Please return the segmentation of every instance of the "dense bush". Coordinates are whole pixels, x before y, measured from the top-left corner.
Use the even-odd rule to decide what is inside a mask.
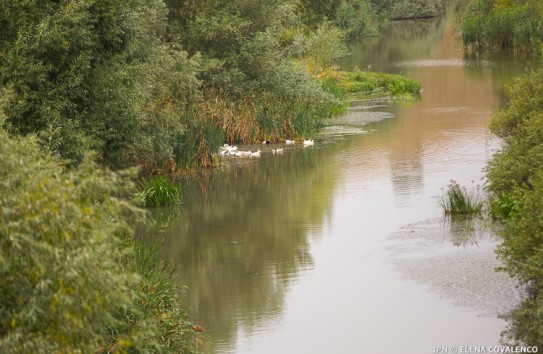
[[[371,2],[368,0],[350,0],[342,2],[338,9],[335,18],[335,22],[339,28],[345,31],[350,38],[359,38],[365,36],[374,36],[378,34],[378,29],[386,24],[386,20],[384,16],[379,16]]]
[[[494,200],[490,203],[495,215],[503,219],[504,227],[500,234],[503,239],[498,252],[504,263],[504,270],[517,277],[528,288],[528,295],[520,307],[513,314],[513,325],[509,334],[514,341],[543,346],[543,249],[543,215],[541,211],[543,207],[543,69],[536,72],[531,72],[516,81],[511,92],[511,100],[507,108],[494,116],[491,123],[491,130],[497,135],[504,139],[504,148],[493,156],[487,167],[488,189],[492,192]]]
[[[531,187],[531,178],[543,169],[543,140],[542,136],[543,102],[543,70],[532,72],[517,80],[510,93],[511,99],[507,109],[495,114],[490,125],[491,131],[505,141],[506,147],[495,155],[489,164],[487,175],[490,179],[489,186],[492,192],[499,194],[511,191],[518,187]]]
[[[465,44],[477,48],[483,47],[498,48],[513,48],[537,53],[541,53],[543,41],[543,18],[541,14],[543,10],[543,3],[538,0],[507,1],[503,0],[475,0],[468,5],[465,12],[462,28],[462,35]]]
[[[120,176],[98,168],[94,163],[84,160],[77,169],[66,170],[48,155],[42,152],[34,138],[10,139],[4,131],[0,131],[0,350],[4,353],[97,352],[128,350],[143,352],[190,351],[194,343],[191,326],[186,320],[186,313],[178,307],[175,290],[158,265],[156,258],[151,262],[148,251],[137,248],[125,238],[131,232],[119,216],[130,208],[115,197],[121,185]],[[162,292],[154,291],[158,284]]]
[[[442,15],[444,12],[444,5],[442,0],[372,0],[372,2],[378,11],[387,13],[390,18],[395,19],[421,18],[430,17],[434,17]]]
[[[23,134],[41,132],[41,140],[54,152],[76,164],[80,162],[88,148],[96,150],[103,164],[116,168],[164,159],[171,154],[172,140],[182,127],[179,123],[179,111],[188,100],[187,96],[197,89],[194,65],[183,52],[169,48],[161,42],[161,35],[165,30],[167,9],[160,0],[112,1],[99,0],[69,1],[17,1],[0,3],[0,42],[3,54],[0,63],[0,81],[15,94],[5,105],[7,120],[6,126],[11,132]]]

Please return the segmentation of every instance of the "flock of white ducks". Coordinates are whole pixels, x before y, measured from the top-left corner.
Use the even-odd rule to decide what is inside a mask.
[[[261,157],[261,149],[254,152],[250,151],[243,151],[239,150],[237,146],[232,146],[228,144],[224,144],[221,148],[219,152],[220,156],[224,156],[247,157]],[[272,148],[272,154],[276,155],[280,155],[284,154],[285,150],[284,148]],[[303,145],[305,147],[314,145],[314,140],[304,140]],[[295,140],[286,140],[285,145],[291,145],[295,144]],[[265,140],[261,143],[265,145],[270,143],[269,141]]]

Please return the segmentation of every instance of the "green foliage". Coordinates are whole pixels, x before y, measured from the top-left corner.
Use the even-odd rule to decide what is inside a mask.
[[[529,294],[522,302],[520,306],[515,309],[510,316],[510,325],[504,335],[509,342],[524,345],[529,344],[540,348],[543,344],[543,296],[539,295]]]
[[[455,180],[451,180],[445,192],[441,197],[439,202],[445,214],[452,215],[456,215],[460,214],[469,215],[480,214],[484,203],[479,188],[473,190],[469,190],[464,186],[460,186]]]
[[[207,115],[204,108],[200,111],[193,111],[185,116],[185,128],[183,134],[179,135],[174,145],[174,159],[177,165],[182,168],[205,167],[215,166],[216,162],[213,158],[213,154],[217,152],[224,141],[225,134],[222,128],[213,122]]]
[[[489,210],[490,214],[493,219],[499,219],[501,220],[510,218],[513,212],[514,201],[512,193],[503,193],[490,200],[489,206]]]
[[[345,112],[348,106],[346,99],[346,91],[335,78],[331,77],[327,77],[321,80],[321,85],[323,90],[333,95],[338,101],[338,103],[332,106],[331,115],[337,115]]]
[[[377,35],[379,26],[378,20],[384,21],[378,17],[370,1],[368,0],[352,0],[350,1],[346,1],[342,3],[337,12],[335,21],[338,27],[344,30],[350,38],[366,36],[373,36]]]
[[[543,217],[541,211],[543,207],[543,171],[539,171],[531,180],[531,189],[517,187],[513,192],[513,212],[505,222],[503,230],[500,234],[503,240],[497,251],[504,264],[504,270],[517,277],[521,283],[527,286],[528,294],[519,307],[512,314],[512,326],[509,330],[510,339],[518,343],[525,343],[541,347],[543,343],[543,271]]]
[[[154,280],[131,264],[137,264],[135,249],[125,238],[131,231],[119,216],[133,209],[118,198],[121,194],[122,176],[101,169],[86,159],[76,168],[67,170],[41,150],[33,137],[11,139],[4,131],[0,131],[0,266],[0,350],[4,353],[99,352],[120,350],[140,352],[161,351],[179,351],[183,348],[191,348],[194,339],[186,337],[192,332],[184,327],[182,336],[177,328],[166,328],[171,321],[181,324],[186,324],[186,315],[173,300],[170,289],[166,299],[159,294],[149,294],[147,284]],[[152,310],[146,309],[146,301],[151,301]]]
[[[39,3],[23,1],[4,2],[0,3],[0,20],[3,29],[0,38],[3,54],[0,63],[0,79],[14,94],[3,107],[7,118],[6,127],[12,132],[23,134],[42,132],[41,140],[54,152],[76,164],[80,162],[87,147],[96,150],[103,164],[116,168],[163,159],[170,155],[172,139],[179,131],[178,117],[180,108],[187,100],[187,96],[197,88],[194,66],[183,52],[173,50],[162,44],[160,35],[164,32],[166,23],[166,9],[161,1],[128,0],[114,1],[84,0],[57,1],[47,0]],[[175,90],[181,86],[189,90]]]
[[[322,82],[325,83],[326,87],[330,87],[341,96],[342,93],[358,93],[371,94],[379,92],[387,92],[393,96],[411,99],[419,98],[421,86],[418,82],[400,75],[379,73],[357,70],[352,72],[334,71],[328,71],[321,73],[320,77]],[[334,87],[331,82],[335,83]]]
[[[314,26],[323,22],[331,21],[335,18],[340,7],[344,1],[340,0],[300,0],[298,10],[301,15],[304,24],[311,26]]]
[[[543,42],[543,3],[538,0],[507,1],[497,0],[477,0],[470,3],[467,8],[463,20],[462,33],[464,44],[478,48],[484,47],[497,48],[514,48],[526,51],[531,51],[540,54]]]
[[[317,73],[331,66],[340,58],[347,54],[347,50],[344,42],[345,34],[342,30],[336,27],[331,22],[323,22],[315,31],[308,34],[301,33],[296,37],[292,46],[295,55],[304,60],[310,71],[314,73]]]
[[[543,132],[542,128],[543,118],[543,69],[535,72],[531,72],[516,80],[511,92],[511,99],[507,109],[496,113],[492,119],[490,126],[491,131],[505,141],[506,147],[496,154],[489,163],[487,169],[487,174],[489,178],[489,190],[496,195],[514,190],[515,188],[525,186],[530,189],[531,183],[531,178],[539,171],[543,169]]]
[[[377,10],[388,15],[390,18],[395,19],[422,18],[441,16],[444,12],[444,5],[442,0],[371,0]]]
[[[344,105],[331,85],[321,85],[313,76],[347,53],[344,41],[347,35],[353,36],[373,34],[377,25],[376,15],[368,0],[296,1],[289,0],[255,1],[235,1],[219,0],[189,1],[100,0],[32,1],[16,0],[0,4],[1,43],[0,82],[12,94],[0,101],[6,127],[11,133],[24,134],[38,133],[40,143],[74,167],[81,162],[88,150],[94,150],[99,163],[114,169],[142,164],[144,172],[159,169],[173,158],[180,167],[210,166],[214,164],[213,154],[225,136],[254,141],[262,136],[274,136],[278,139],[302,135],[312,135],[325,117],[343,111]],[[250,106],[256,109],[235,124],[230,117],[210,115],[208,96],[220,91],[225,101],[210,106],[235,106],[228,112],[241,111]],[[241,127],[241,131],[231,134],[229,127]]]
[[[197,4],[177,4],[176,11],[183,15],[190,9],[193,13],[184,20],[174,15],[170,20],[171,26],[179,26],[180,41],[190,53],[201,53],[201,69],[198,76],[203,86],[203,101],[197,101],[182,121],[185,131],[179,135],[174,145],[174,155],[178,166],[209,166],[215,163],[212,156],[225,139],[229,142],[251,142],[264,139],[277,140],[314,134],[324,118],[337,111],[335,107],[343,106],[338,99],[324,89],[307,71],[314,73],[320,68],[331,65],[346,52],[344,41],[344,33],[330,22],[319,22],[313,31],[305,27],[301,18],[303,11],[294,2],[286,0],[276,0],[269,2],[208,1]],[[324,4],[315,4],[315,9]]]
[[[490,209],[499,217],[503,219],[503,230],[499,233],[503,240],[497,251],[504,264],[503,269],[519,279],[528,288],[528,295],[519,308],[512,313],[512,325],[508,334],[513,341],[533,345],[543,345],[543,273],[543,217],[541,212],[543,203],[543,69],[538,71],[528,73],[516,81],[511,91],[511,100],[507,108],[494,115],[491,122],[491,130],[504,140],[504,147],[500,152],[494,155],[487,167],[488,188],[493,194],[494,198]]]
[[[158,176],[156,177],[152,177],[141,182],[141,191],[136,193],[135,196],[138,204],[145,207],[157,207],[179,203],[181,192],[180,187],[172,182],[169,178],[162,176]]]

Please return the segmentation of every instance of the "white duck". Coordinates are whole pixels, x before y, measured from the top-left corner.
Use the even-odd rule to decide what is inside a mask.
[[[249,156],[254,157],[260,157],[261,155],[261,151],[259,150],[255,152],[251,152],[251,155]]]
[[[304,143],[303,141],[304,146],[310,146],[314,145],[314,141],[312,140],[304,140]]]
[[[272,149],[272,153],[275,154],[283,154],[284,152],[284,148],[279,148],[277,149]]]
[[[291,145],[295,144],[295,141],[293,140],[288,140],[288,138],[285,142],[286,145]]]

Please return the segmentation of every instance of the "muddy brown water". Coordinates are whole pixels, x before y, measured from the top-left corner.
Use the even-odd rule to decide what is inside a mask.
[[[436,346],[496,346],[507,323],[498,317],[518,303],[519,295],[512,280],[493,269],[498,265],[493,252],[497,239],[484,225],[476,221],[453,222],[443,218],[437,200],[451,179],[473,188],[483,183],[482,167],[499,145],[486,128],[491,114],[504,105],[504,85],[525,69],[525,61],[502,55],[470,58],[453,28],[455,1],[447,1],[447,15],[439,19],[393,23],[381,38],[351,45],[351,55],[342,65],[347,69],[357,68],[402,73],[421,82],[423,90],[420,101],[408,103],[362,98],[352,101],[348,114],[330,121],[311,147],[287,146],[283,155],[273,155],[271,150],[280,145],[244,147],[263,150],[261,158],[227,159],[223,168],[184,180],[183,206],[154,211],[155,225],[140,228],[139,233],[149,240],[163,240],[162,257],[174,261],[178,283],[186,288],[185,302],[190,311],[192,320],[206,328],[207,343],[201,351],[209,353],[432,353]]]

